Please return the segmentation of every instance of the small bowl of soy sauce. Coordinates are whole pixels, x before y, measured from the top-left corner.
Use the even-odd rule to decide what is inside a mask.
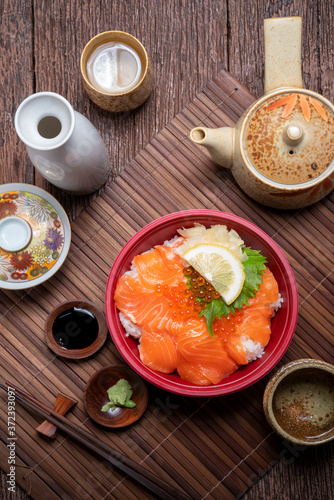
[[[47,319],[45,331],[47,344],[51,350],[61,357],[76,359],[82,359],[90,356],[98,351],[106,341],[108,329],[104,313],[97,305],[92,302],[85,299],[76,299],[59,304],[56,308],[52,310]]]

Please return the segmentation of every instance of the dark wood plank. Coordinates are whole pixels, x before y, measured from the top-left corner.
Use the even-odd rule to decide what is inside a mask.
[[[34,22],[30,4],[22,0],[3,0],[0,5],[0,16],[1,20],[0,39],[0,119],[1,123],[0,136],[0,147],[1,183],[20,181],[34,184],[34,174],[24,146],[18,138],[14,126],[14,115],[18,105],[26,96],[34,92],[34,70],[33,66],[34,50],[32,31]]]

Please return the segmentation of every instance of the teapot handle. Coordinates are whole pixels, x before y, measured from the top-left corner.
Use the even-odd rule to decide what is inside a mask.
[[[303,88],[302,72],[301,67],[301,47],[302,21],[302,17],[288,17],[284,18],[272,18],[264,20],[265,59],[265,93],[267,93],[281,87],[290,87]]]

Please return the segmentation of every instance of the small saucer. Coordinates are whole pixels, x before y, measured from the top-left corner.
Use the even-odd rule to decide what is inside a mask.
[[[323,361],[310,359],[299,359],[281,367],[269,381],[264,392],[263,405],[266,417],[273,430],[283,438],[290,442],[301,445],[315,445],[325,443],[334,439],[334,366]]]
[[[45,326],[45,339],[48,346],[53,352],[62,357],[73,359],[82,359],[90,356],[98,351],[106,341],[108,330],[104,313],[101,309],[92,302],[85,299],[73,299],[60,304],[50,312],[47,318]],[[98,331],[96,339],[91,344],[86,347],[78,349],[67,349],[58,344],[53,333],[53,325],[57,317],[65,312],[74,308],[86,310],[94,316],[98,323]],[[73,325],[70,325],[72,330],[73,332]]]
[[[86,386],[84,397],[84,405],[89,416],[97,423],[106,427],[113,428],[118,428],[127,426],[137,421],[143,414],[147,408],[148,400],[148,390],[146,382],[128,367],[119,365],[115,365],[100,369],[91,377]],[[137,405],[133,408],[117,407],[114,411],[102,412],[101,409],[108,401],[107,390],[118,382],[121,379],[126,379],[129,383],[133,392],[132,399]]]
[[[63,264],[67,256],[71,241],[71,227],[65,211],[55,198],[46,191],[36,186],[22,183],[11,183],[0,186],[0,288],[13,290],[30,288],[40,284],[49,279]]]

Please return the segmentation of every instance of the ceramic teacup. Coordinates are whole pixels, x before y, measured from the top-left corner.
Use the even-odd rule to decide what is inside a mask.
[[[153,75],[152,66],[146,50],[138,39],[130,34],[120,31],[107,31],[97,35],[88,42],[81,55],[81,73],[84,86],[91,100],[100,107],[109,111],[116,112],[130,111],[141,105],[149,96],[153,87]]]
[[[266,417],[273,430],[283,438],[292,443],[305,446],[325,443],[334,439],[334,366],[319,360],[309,359],[300,359],[287,364],[280,368],[269,381],[264,392],[263,404]]]

